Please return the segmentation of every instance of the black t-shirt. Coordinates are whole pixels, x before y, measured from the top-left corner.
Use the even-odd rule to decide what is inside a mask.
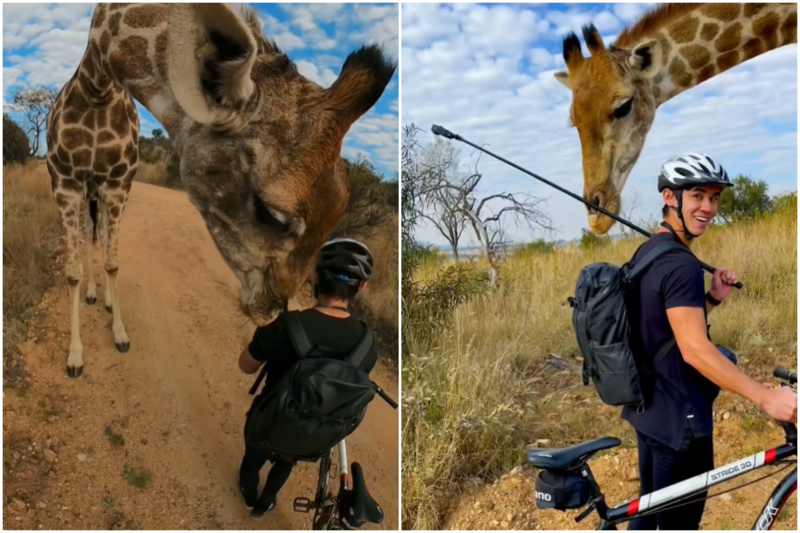
[[[251,355],[254,359],[265,362],[267,369],[266,382],[259,396],[271,390],[298,359],[282,317],[278,318],[266,326],[257,328],[248,348]],[[311,346],[323,346],[329,349],[335,354],[341,354],[342,358],[350,354],[362,338],[365,332],[364,325],[354,317],[340,318],[327,315],[312,308],[299,313],[301,323]],[[365,372],[370,373],[377,361],[377,344],[373,342],[371,349],[359,366]]]
[[[636,430],[676,450],[680,450],[686,428],[690,428],[695,437],[711,436],[713,431],[712,407],[715,388],[713,383],[684,361],[676,342],[655,370],[656,376],[653,394],[644,407],[644,413],[638,415],[636,407],[623,407],[622,418],[630,422]],[[631,317],[632,323],[647,357],[654,358],[663,344],[674,337],[665,310],[676,307],[701,307],[705,311],[705,293],[703,272],[698,260],[690,254],[679,250],[667,252],[655,260],[645,272],[634,282],[632,302],[636,302]],[[634,254],[634,261],[644,256],[658,243],[670,240],[679,240],[671,233],[656,233]]]

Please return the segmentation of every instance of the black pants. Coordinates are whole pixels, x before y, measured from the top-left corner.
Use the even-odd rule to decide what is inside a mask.
[[[681,451],[676,451],[642,434],[637,431],[639,462],[639,471],[641,483],[640,496],[650,493],[708,471],[714,469],[713,444],[713,437],[694,438],[690,429],[687,428]],[[629,523],[628,530],[655,530],[657,525],[659,530],[698,530],[704,510],[707,491],[691,496],[691,500],[704,498],[697,502],[688,504],[655,514],[634,519]]]
[[[270,501],[274,501],[278,493],[288,479],[293,468],[293,464],[279,459],[270,459],[268,454],[260,450],[246,446],[246,450],[240,468],[240,483],[243,489],[249,489],[258,490],[259,480],[259,473],[261,469],[268,460],[273,464],[267,477],[266,483],[262,492],[261,498]]]

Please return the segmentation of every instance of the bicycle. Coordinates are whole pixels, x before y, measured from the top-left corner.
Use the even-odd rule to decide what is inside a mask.
[[[778,447],[763,451],[645,495],[612,508],[607,507],[604,496],[587,463],[599,451],[619,446],[622,441],[612,437],[604,437],[563,448],[527,450],[528,463],[541,470],[536,492],[537,507],[545,509],[579,509],[588,504],[587,509],[574,519],[578,523],[596,511],[600,518],[597,530],[617,530],[616,525],[633,519],[690,503],[685,500],[716,485],[769,465],[786,464],[782,469],[725,492],[751,484],[776,474],[794,464],[793,469],[778,483],[753,524],[752,530],[767,530],[773,527],[782,508],[795,491],[797,483],[797,461],[787,459],[796,455],[797,434],[795,424],[779,422],[786,436],[786,442]],[[779,367],[773,370],[773,376],[782,380],[781,386],[792,386],[797,384],[796,374]],[[552,479],[571,485],[569,489],[558,487],[549,492]],[[565,504],[565,497],[574,499]],[[542,475],[545,471],[547,479],[543,480]]]
[[[381,523],[384,517],[383,510],[368,492],[361,465],[356,462],[352,463],[352,489],[349,488],[349,475],[347,467],[347,455],[345,438],[336,445],[339,455],[339,489],[335,497],[328,487],[328,475],[332,464],[333,448],[323,455],[320,460],[319,475],[315,498],[313,502],[307,498],[301,497],[295,498],[293,505],[294,511],[307,513],[314,509],[313,530],[332,530],[359,529],[365,522]],[[399,405],[378,386],[377,392],[394,410]]]

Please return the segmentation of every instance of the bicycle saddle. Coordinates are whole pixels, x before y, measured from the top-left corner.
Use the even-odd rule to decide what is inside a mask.
[[[581,465],[593,455],[599,451],[621,445],[620,439],[610,437],[605,437],[562,448],[540,449],[531,449],[527,450],[527,456],[529,464],[538,468],[553,471],[562,471],[572,469]]]
[[[362,469],[359,463],[355,462],[351,465],[353,484],[352,489],[345,492],[340,501],[339,508],[339,514],[343,525],[349,529],[359,529],[365,522],[381,523],[384,517],[382,509],[372,498],[368,492],[364,478]]]

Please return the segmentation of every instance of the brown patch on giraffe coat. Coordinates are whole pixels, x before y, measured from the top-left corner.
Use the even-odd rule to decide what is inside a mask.
[[[134,4],[128,3],[113,3],[111,4],[110,5],[110,11],[116,11],[124,8]]]
[[[718,34],[719,30],[719,25],[715,23],[704,23],[700,32],[701,38],[707,42],[710,42]]]
[[[100,28],[105,19],[106,13],[106,7],[103,5],[99,5],[95,13],[94,22],[92,28]]]
[[[108,113],[106,109],[98,109],[96,113],[97,128],[101,129],[106,127],[108,121],[107,117]]]
[[[748,40],[743,46],[744,61],[757,56],[765,51],[765,47],[763,42],[759,38],[755,37]]]
[[[793,12],[788,15],[781,26],[782,44],[797,43],[797,13]]]
[[[90,104],[78,87],[73,87],[66,99],[64,103],[65,107],[69,110],[76,110],[82,113],[84,113],[90,110]]]
[[[72,125],[80,123],[83,117],[83,113],[78,110],[74,109],[67,109],[63,115],[63,124],[68,125]]]
[[[91,53],[86,54],[81,63],[81,65],[85,71],[86,75],[92,80],[96,75],[96,71],[94,61]]]
[[[112,107],[110,111],[110,125],[114,132],[120,136],[125,136],[129,134],[129,124],[125,108],[125,102],[122,100],[118,100]]]
[[[692,75],[686,70],[686,65],[682,59],[678,57],[675,57],[669,67],[669,73],[676,85],[682,87],[687,87],[691,86],[692,80]]]
[[[166,64],[167,42],[167,36],[166,31],[158,35],[155,40],[155,62],[158,73],[162,80],[167,80]]]
[[[125,146],[124,156],[126,160],[131,161],[138,152],[135,144],[132,140],[126,144],[126,148]]]
[[[716,66],[713,64],[709,64],[700,70],[697,76],[697,84],[701,83],[706,80],[711,78],[716,75]]]
[[[765,3],[746,3],[744,6],[744,13],[743,13],[746,18],[751,18],[760,11],[768,5]]]
[[[110,46],[111,40],[111,36],[108,31],[104,31],[101,36],[99,44],[100,45],[101,57],[106,56],[108,52]]]
[[[95,172],[102,173],[108,172],[108,170],[119,162],[121,157],[121,147],[117,145],[113,145],[109,146],[105,146],[97,148],[97,154],[95,160],[94,168]]]
[[[58,146],[56,152],[57,157],[65,164],[71,164],[71,156],[69,152],[62,146]]]
[[[661,95],[661,90],[660,88],[657,84],[653,86],[653,95],[656,100],[658,100],[659,99]]]
[[[84,117],[84,121],[83,119],[82,125],[89,129],[94,130],[95,126],[95,121],[96,113],[94,112],[88,112]]]
[[[55,154],[51,154],[48,159],[52,165],[59,176],[71,174],[72,170],[72,166],[61,161]]]
[[[737,22],[723,29],[723,30],[715,42],[715,47],[718,52],[724,53],[738,48],[741,42],[742,34],[742,27],[741,23]]]
[[[60,193],[55,193],[55,199],[57,204],[60,209],[65,209],[71,204],[70,200],[72,197],[71,195],[67,195]],[[58,176],[51,173],[51,178],[57,182],[61,178]]]
[[[704,46],[697,44],[690,44],[692,45],[687,45],[681,48],[680,53],[687,61],[692,69],[698,70],[710,63],[711,59],[711,54]]]
[[[112,218],[116,219],[120,217],[121,213],[121,209],[119,205],[117,204],[113,204],[108,207],[108,209],[109,213]]]
[[[116,37],[118,35],[120,27],[120,21],[122,18],[122,13],[116,13],[110,17],[109,20],[108,26],[112,36]]]
[[[59,183],[59,188],[63,190],[67,190],[82,193],[84,192],[85,188],[84,184],[77,179],[70,176],[61,176],[61,179]]]
[[[741,4],[707,4],[700,9],[702,13],[712,18],[726,22],[729,22],[735,20],[739,17],[741,10]]]
[[[81,128],[65,128],[62,133],[62,142],[65,148],[71,151],[86,146],[92,146],[94,138],[90,132]]]
[[[699,20],[695,18],[684,22],[683,20],[675,23],[669,28],[669,34],[673,41],[679,44],[692,42],[695,38],[699,25]]]
[[[72,161],[74,166],[79,167],[87,167],[91,166],[92,162],[92,153],[90,149],[82,149],[74,152],[72,156]]]
[[[767,13],[762,17],[753,21],[752,26],[752,30],[754,34],[762,38],[769,49],[777,48],[778,44],[778,30],[780,23],[779,16],[775,12],[771,13]]]
[[[128,168],[128,164],[123,162],[113,167],[109,173],[109,178],[116,180],[121,177],[127,172]],[[116,186],[113,187],[116,188]],[[110,182],[109,185],[110,187]]]
[[[134,8],[126,12],[122,21],[131,28],[151,28],[156,26],[163,22],[166,22],[166,11],[159,9],[154,10],[151,6],[144,6]]]
[[[138,122],[138,116],[135,105],[131,100],[126,103],[126,109],[127,115],[131,123],[131,127],[135,130],[136,129],[134,125]]]
[[[721,55],[717,60],[717,66],[720,73],[735,66],[739,63],[739,51],[734,50]]]
[[[148,53],[148,43],[145,38],[137,36],[131,36],[121,41],[117,50],[112,53],[110,57],[110,61],[113,72],[118,79],[142,79],[153,75],[152,66],[147,55]]]
[[[104,130],[99,132],[97,139],[97,144],[105,144],[116,140],[116,136],[108,130]]]

